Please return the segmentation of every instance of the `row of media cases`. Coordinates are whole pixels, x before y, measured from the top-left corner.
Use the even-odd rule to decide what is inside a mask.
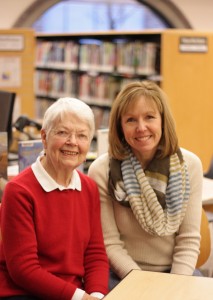
[[[96,123],[96,128],[106,128],[108,124],[109,113],[113,101],[122,87],[133,80],[149,79],[157,81],[160,81],[159,70],[159,64],[160,48],[158,42],[146,42],[139,40],[126,41],[125,39],[118,39],[112,42],[92,39],[84,39],[80,42],[65,40],[52,40],[38,39],[36,49],[36,66],[35,81],[36,105],[36,118],[41,119],[46,109],[52,102],[61,97],[67,96],[79,98],[89,104],[94,111]]]

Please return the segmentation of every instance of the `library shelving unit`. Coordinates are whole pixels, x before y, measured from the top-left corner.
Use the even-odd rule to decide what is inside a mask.
[[[32,118],[36,117],[35,116],[35,109],[34,86],[34,78],[35,56],[35,35],[34,30],[26,28],[19,28],[15,29],[0,29],[0,90],[4,90],[13,92],[17,93],[16,94],[14,117],[17,117],[22,114],[26,115]]]
[[[37,35],[36,68],[35,83],[37,99],[37,111],[38,117],[42,117],[43,112],[50,103],[59,97],[66,96],[77,97],[89,104],[94,111],[97,129],[108,127],[108,122],[109,114],[112,102],[122,85],[131,80],[138,79],[142,79],[152,75],[157,75],[156,55],[159,49],[160,37],[159,33],[155,33],[144,35],[140,35],[132,33],[123,34],[115,32],[103,32],[99,33],[76,34],[68,35],[63,34],[53,35],[49,35],[43,34]]]
[[[36,34],[36,69],[35,78],[36,110],[37,118],[41,118],[47,107],[58,98],[65,96],[77,97],[90,105],[94,111],[96,122],[96,129],[107,128],[110,109],[113,100],[122,86],[131,81],[149,79],[157,82],[167,94],[169,99],[171,108],[175,118],[180,145],[194,152],[201,158],[204,169],[207,169],[213,152],[212,116],[213,108],[213,86],[212,82],[213,74],[213,34],[209,32],[200,32],[192,30],[165,29],[161,30],[131,31],[123,32],[115,31],[69,34]]]

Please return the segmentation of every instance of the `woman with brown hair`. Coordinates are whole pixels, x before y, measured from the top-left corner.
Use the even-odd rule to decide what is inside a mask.
[[[95,180],[99,188],[101,203],[102,226],[105,244],[113,278],[117,277],[118,281],[123,278],[133,269],[190,275],[194,272],[199,252],[200,238],[200,227],[202,203],[201,197],[202,193],[202,182],[203,174],[201,160],[194,154],[179,146],[174,120],[169,107],[166,95],[158,85],[149,81],[128,83],[120,92],[113,103],[109,123],[109,151],[96,159],[89,168],[89,176]]]

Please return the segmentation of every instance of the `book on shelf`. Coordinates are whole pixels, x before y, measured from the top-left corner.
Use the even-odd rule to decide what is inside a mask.
[[[8,178],[7,170],[8,164],[8,137],[7,132],[0,132],[0,202],[1,200],[4,188]]]
[[[108,151],[108,137],[109,129],[107,128],[103,129],[101,129],[97,130],[97,154],[98,156]]]
[[[82,43],[80,47],[79,56],[79,63],[80,61],[79,69],[82,71],[92,71],[113,72],[115,67],[115,44],[111,42],[105,42],[97,41],[95,42],[91,40],[90,43]]]
[[[127,42],[119,42],[117,45],[117,71],[120,73],[125,73],[143,75],[151,75],[156,74],[157,47],[158,47],[156,43],[148,42],[136,41],[132,42],[131,40]]]
[[[65,97],[68,95],[73,97],[76,93],[77,79],[77,75],[66,70],[64,71],[57,71],[37,70],[35,74],[35,88],[37,92],[37,95],[39,95],[43,97],[49,97],[56,98]]]
[[[54,68],[57,69],[66,68],[72,70],[77,68],[78,62],[78,56],[79,46],[77,43],[70,41],[37,41],[36,52],[36,60],[37,66],[42,67]]]
[[[91,106],[94,115],[95,121],[95,129],[97,130],[103,128],[108,128],[109,118],[110,111],[108,108],[108,110],[102,107]]]
[[[49,106],[53,104],[54,103],[53,99],[51,102],[50,100],[45,98],[41,98],[37,97],[35,103],[36,118],[39,119],[43,119],[44,114],[45,112],[49,107]]]
[[[43,149],[43,145],[41,140],[39,138],[38,140],[34,140],[20,141],[18,144],[18,160],[19,172],[23,171],[25,168],[29,166],[36,161],[37,158],[41,153]]]

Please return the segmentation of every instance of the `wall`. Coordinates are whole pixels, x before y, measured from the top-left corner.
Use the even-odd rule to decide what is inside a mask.
[[[174,0],[170,1],[173,2],[185,16],[188,20],[191,25],[192,28],[196,29],[209,30],[213,30],[213,20],[212,15],[213,5],[213,1],[211,0]]]
[[[11,28],[16,20],[25,10],[28,6],[34,2],[36,1],[32,0],[5,0],[7,1],[1,0],[0,3],[0,10],[1,14],[0,23],[0,29],[7,29]]]

